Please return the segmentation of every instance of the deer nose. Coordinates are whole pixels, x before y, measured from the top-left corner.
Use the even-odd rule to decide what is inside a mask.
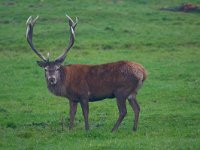
[[[50,84],[55,84],[56,80],[55,77],[49,77],[48,79]]]

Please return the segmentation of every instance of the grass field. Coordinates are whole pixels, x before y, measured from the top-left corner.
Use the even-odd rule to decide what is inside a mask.
[[[0,149],[4,150],[11,149],[23,150],[46,149],[52,150],[69,149],[88,149],[94,150],[111,149],[123,149],[190,150],[200,150],[200,32],[200,13],[191,13],[160,11],[159,9],[165,7],[175,7],[187,1],[181,0],[160,1],[156,0],[140,0],[136,1],[128,0],[67,0],[54,1],[50,0],[0,0],[0,74]],[[26,19],[31,15],[35,16],[40,15],[39,19],[34,31],[34,42],[37,48],[45,55],[49,52],[51,61],[62,53],[68,42],[69,33],[65,17],[66,12],[73,18],[78,17],[79,21],[76,32],[76,41],[74,46],[68,54],[65,63],[99,64],[121,60],[135,61],[143,65],[148,71],[148,78],[138,94],[138,99],[141,109],[138,131],[132,133],[133,115],[131,107],[127,104],[128,113],[116,134],[110,132],[118,116],[118,112],[115,99],[110,99],[90,104],[90,131],[86,132],[84,128],[84,122],[79,105],[76,117],[75,127],[72,131],[68,129],[68,118],[69,107],[68,100],[54,96],[47,91],[43,70],[36,65],[38,58],[30,49],[25,39]],[[200,0],[190,0],[193,4],[200,5]],[[61,120],[65,125],[63,130]]]

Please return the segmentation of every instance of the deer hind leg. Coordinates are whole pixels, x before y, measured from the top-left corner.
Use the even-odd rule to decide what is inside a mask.
[[[114,126],[112,130],[112,132],[116,131],[124,118],[127,113],[126,104],[126,99],[117,99],[117,104],[119,112],[119,116],[117,121]]]
[[[135,114],[134,122],[133,129],[135,132],[137,130],[139,115],[140,111],[140,107],[136,100],[136,97],[135,99],[136,95],[135,94],[131,94],[128,98],[129,103],[131,106]]]

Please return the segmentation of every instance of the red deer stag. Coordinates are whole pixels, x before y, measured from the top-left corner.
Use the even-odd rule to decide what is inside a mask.
[[[71,65],[62,65],[62,63],[65,59],[68,52],[74,43],[75,35],[75,28],[77,24],[78,19],[74,22],[68,15],[67,18],[69,22],[70,30],[70,37],[69,44],[63,54],[53,61],[49,61],[49,58],[45,58],[41,53],[36,50],[32,42],[33,28],[38,17],[34,19],[30,16],[27,21],[27,25],[26,38],[29,44],[32,49],[43,61],[36,61],[40,67],[44,68],[45,72],[45,76],[47,84],[48,90],[57,96],[65,97],[69,99],[70,109],[70,117],[69,128],[72,129],[74,125],[74,121],[77,108],[77,104],[80,103],[82,110],[84,118],[85,124],[85,129],[88,130],[89,128],[88,118],[89,110],[89,102],[92,102],[105,99],[106,98],[112,98],[116,97],[119,113],[119,117],[112,130],[112,131],[116,131],[125,116],[127,112],[126,105],[126,100],[127,98],[135,114],[134,121],[133,130],[137,130],[140,108],[136,100],[136,95],[139,88],[140,88],[147,76],[145,69],[141,65],[134,62],[122,61],[115,62],[106,64],[96,65],[73,64]]]

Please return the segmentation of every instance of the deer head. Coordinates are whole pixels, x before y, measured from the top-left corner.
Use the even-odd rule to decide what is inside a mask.
[[[26,37],[27,41],[29,44],[31,48],[42,60],[43,61],[37,61],[37,63],[40,67],[44,68],[45,72],[45,76],[48,84],[53,85],[55,85],[60,79],[60,70],[61,64],[65,59],[68,52],[73,45],[74,44],[75,34],[75,28],[78,22],[78,21],[77,17],[75,23],[67,14],[66,16],[69,23],[70,29],[70,38],[69,43],[67,47],[63,53],[62,55],[61,55],[53,61],[49,61],[49,58],[44,57],[40,52],[38,52],[34,46],[32,41],[33,31],[34,26],[39,17],[34,18],[31,16],[27,19],[26,26],[27,24]],[[48,55],[49,57],[49,54]]]

